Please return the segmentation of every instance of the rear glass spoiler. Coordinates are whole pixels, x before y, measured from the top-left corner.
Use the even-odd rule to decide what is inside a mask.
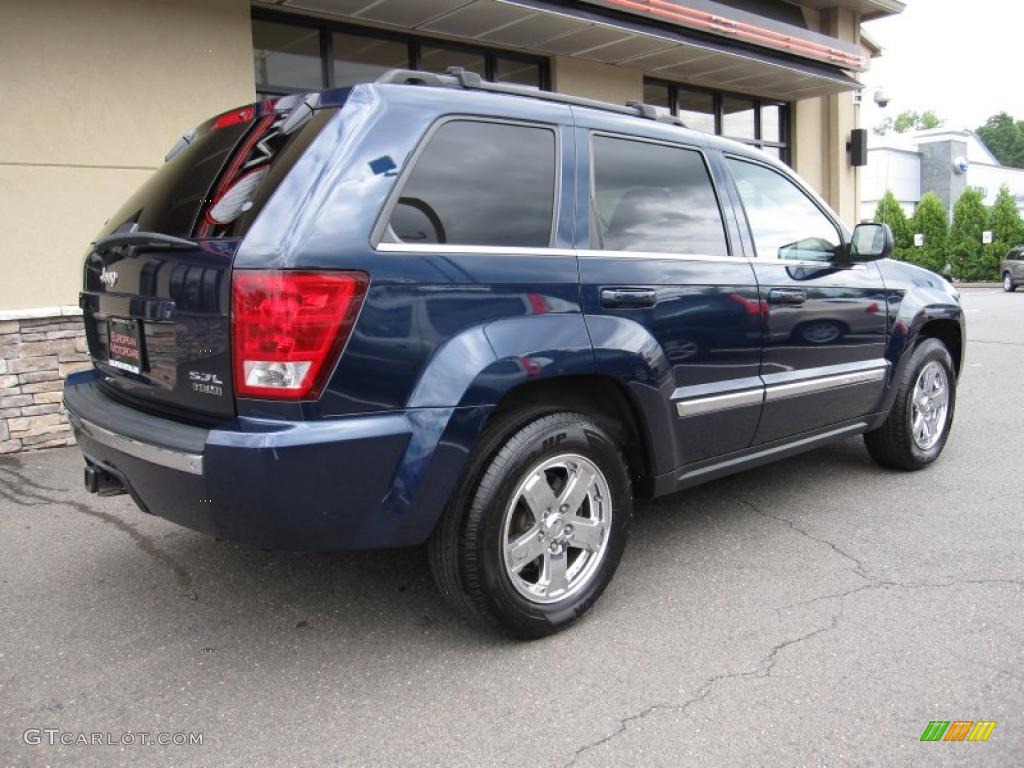
[[[195,250],[197,247],[196,243],[186,239],[157,232],[134,231],[136,232],[128,232],[116,233],[99,238],[91,243],[98,251],[121,245],[149,245],[164,248],[172,248]]]

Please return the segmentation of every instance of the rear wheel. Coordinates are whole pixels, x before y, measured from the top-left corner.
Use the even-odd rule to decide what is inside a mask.
[[[865,434],[864,439],[869,452],[876,462],[887,467],[906,470],[921,469],[935,461],[941,453],[948,438],[954,415],[956,391],[956,380],[951,357],[946,347],[938,339],[925,339],[914,351],[901,380],[895,402],[887,420],[879,429]]]
[[[497,627],[517,638],[536,638],[559,631],[587,611],[598,599],[615,571],[626,542],[632,514],[631,488],[625,461],[609,434],[591,418],[580,413],[562,412],[539,416],[527,414],[527,424],[504,431],[493,429],[481,439],[480,451],[461,486],[455,493],[430,542],[431,567],[440,590],[459,611],[474,620]]]
[[[1013,292],[1016,290],[1016,286],[1010,273],[1006,272],[1003,276],[1003,288],[1005,292]]]

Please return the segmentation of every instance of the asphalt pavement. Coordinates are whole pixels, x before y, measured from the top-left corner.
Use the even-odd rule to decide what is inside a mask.
[[[628,551],[610,588],[589,616],[564,634],[533,643],[515,643],[468,626],[452,615],[434,591],[422,550],[330,555],[284,555],[218,542],[140,513],[126,496],[102,499],[84,493],[77,449],[57,449],[0,459],[0,768],[35,766],[420,766],[600,766],[1023,765],[1024,751],[1024,294],[965,288],[970,340],[952,437],[938,465],[910,475],[874,467],[859,438],[641,506]],[[920,742],[932,720],[998,722],[987,742]],[[163,733],[172,741],[200,737],[202,744],[149,744]]]

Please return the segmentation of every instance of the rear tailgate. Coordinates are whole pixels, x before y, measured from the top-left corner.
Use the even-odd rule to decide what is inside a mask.
[[[217,421],[234,416],[230,338],[231,266],[243,235],[284,176],[334,112],[324,109],[286,136],[279,130],[285,117],[269,102],[243,107],[214,118],[192,132],[176,153],[111,218],[86,255],[82,306],[91,356],[108,391],[136,405],[188,420]]]
[[[101,243],[87,257],[82,305],[89,347],[95,366],[105,374],[104,383],[127,398],[142,401],[162,411],[202,418],[230,417],[234,414],[229,337],[230,267],[238,240],[207,241],[200,245],[169,245],[156,239]]]

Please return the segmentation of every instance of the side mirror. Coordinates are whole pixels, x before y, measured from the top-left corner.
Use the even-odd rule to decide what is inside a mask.
[[[892,254],[895,246],[893,233],[888,224],[870,223],[863,223],[855,226],[850,246],[850,260],[857,262],[863,262],[889,258]]]

